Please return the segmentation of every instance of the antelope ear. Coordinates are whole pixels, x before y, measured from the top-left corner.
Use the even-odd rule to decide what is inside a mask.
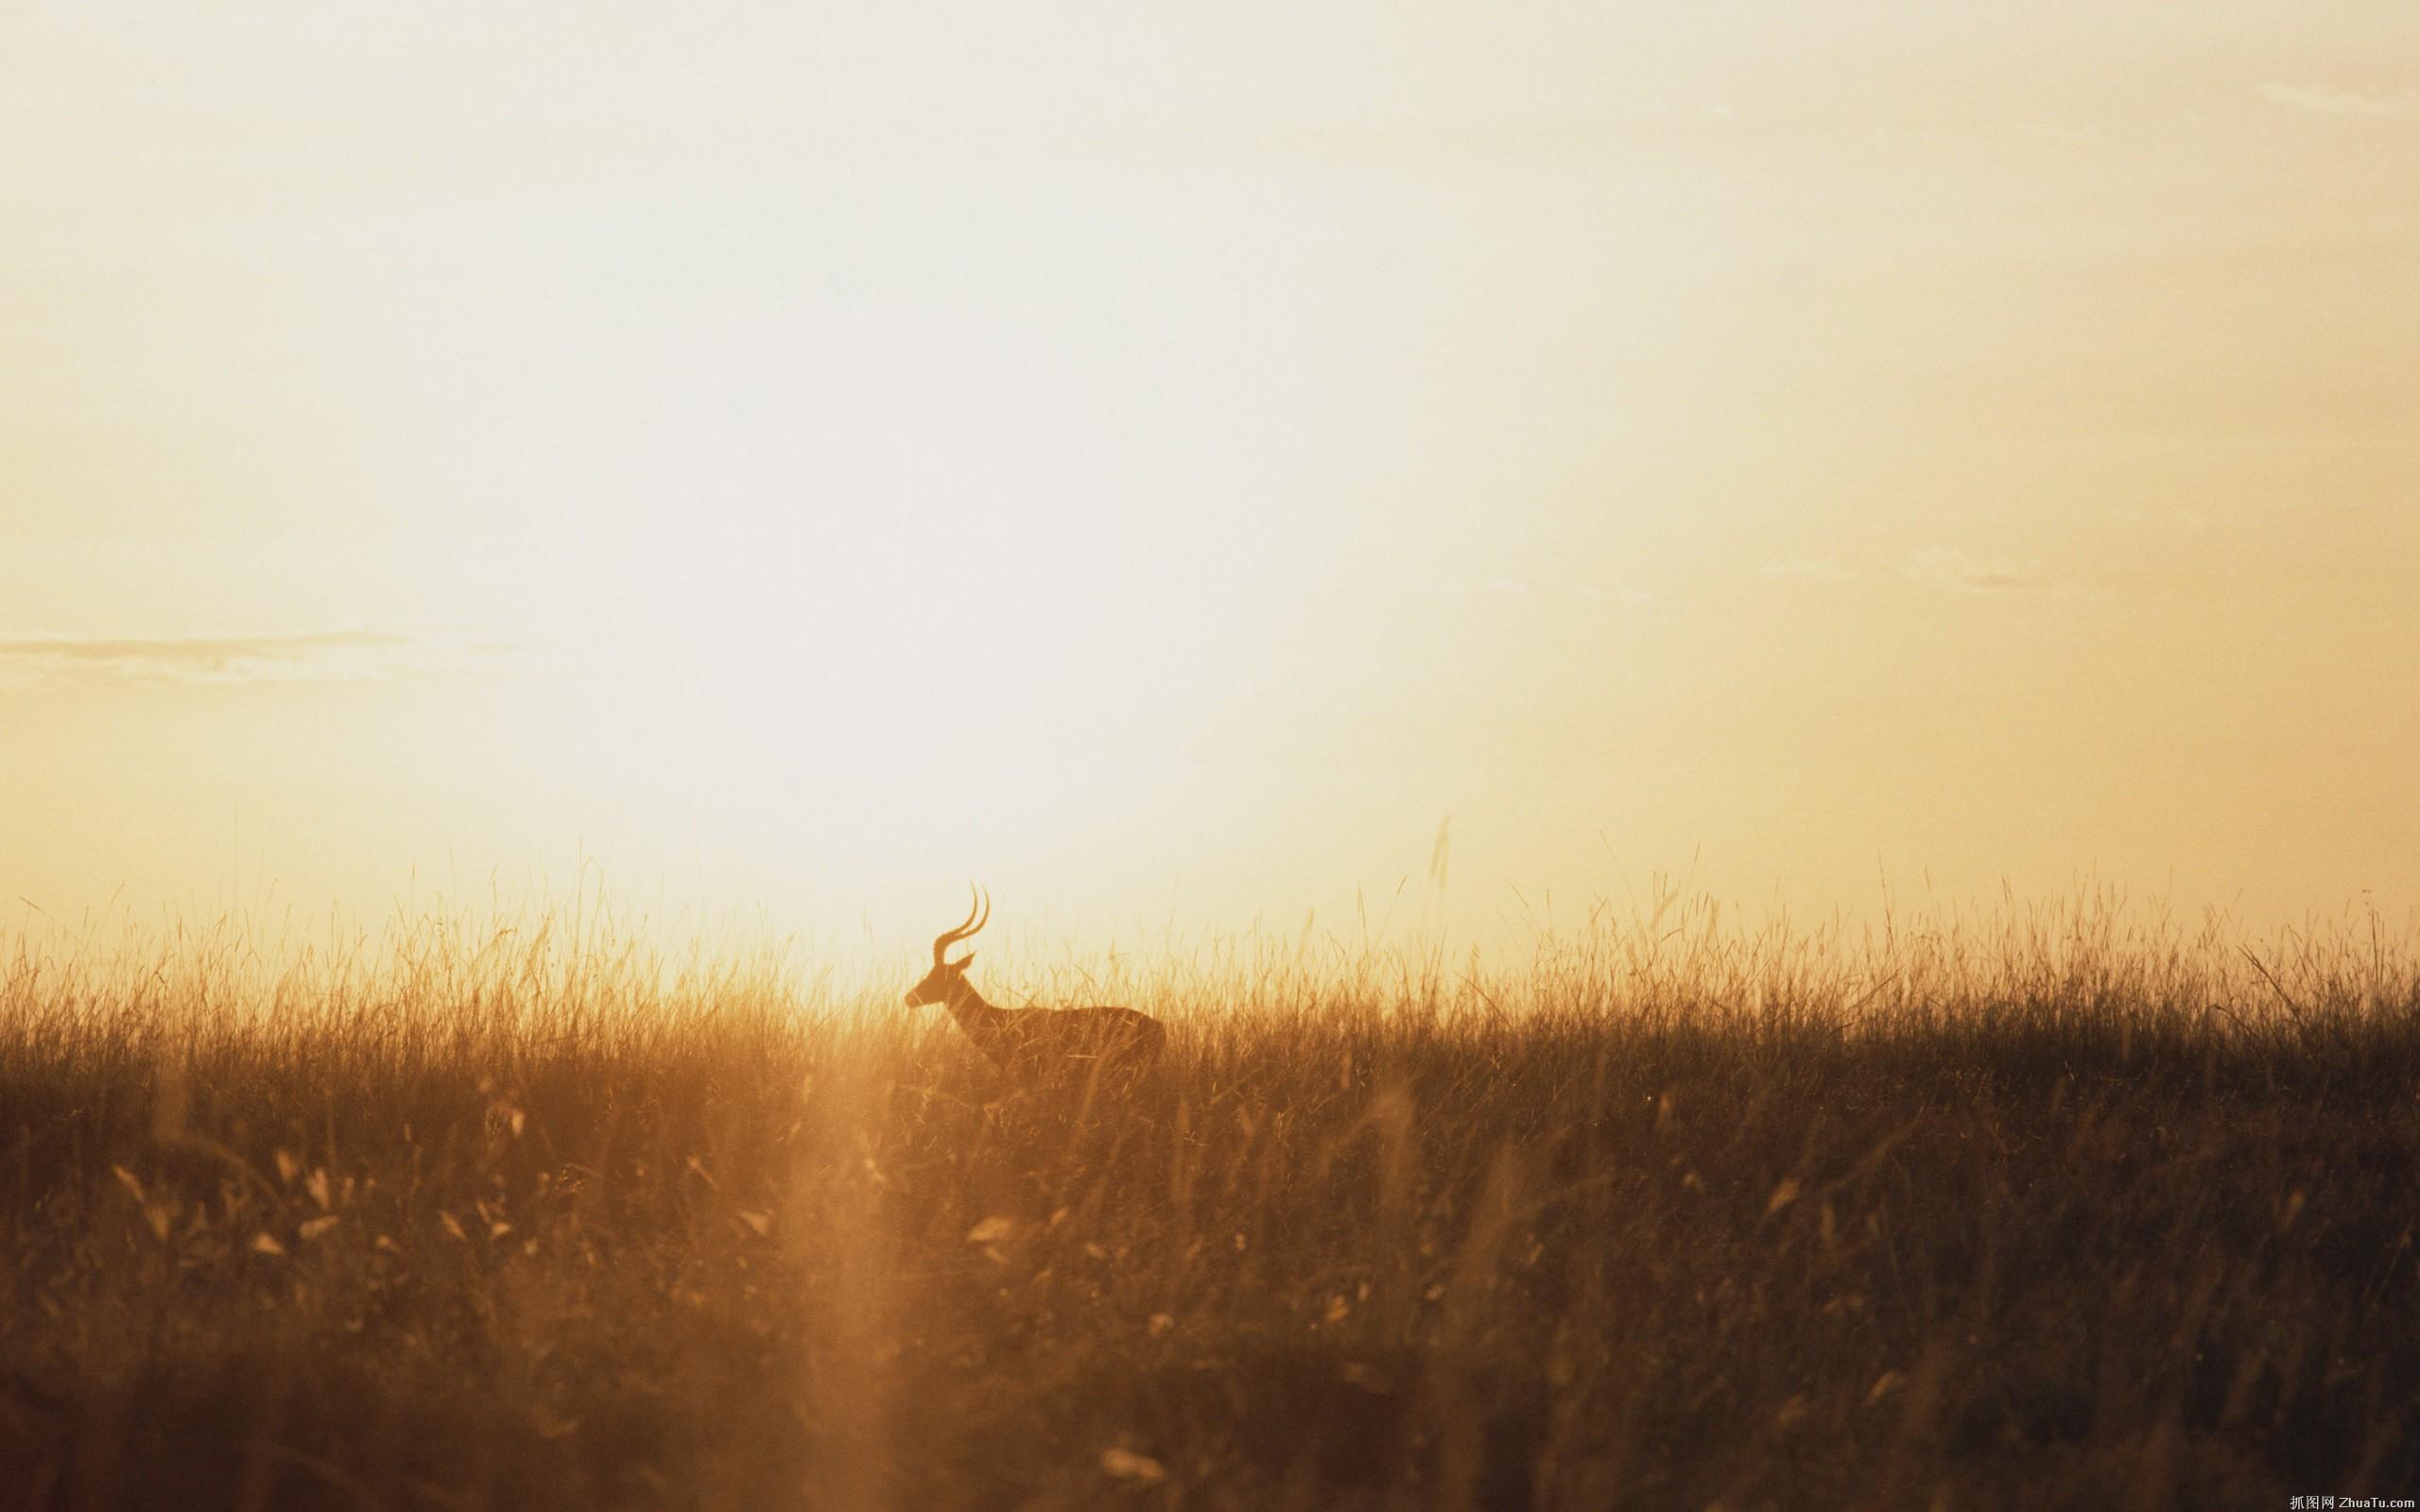
[[[970,950],[965,955],[953,963],[954,969],[961,972],[970,965],[975,956],[975,952]]]

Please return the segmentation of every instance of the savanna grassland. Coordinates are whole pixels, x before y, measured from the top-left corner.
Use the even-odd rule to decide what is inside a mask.
[[[841,991],[791,955],[740,952],[666,968],[599,925],[408,925],[378,943],[263,954],[228,929],[174,935],[140,952],[19,952],[0,991],[0,1507],[1395,1508],[2276,1507],[2300,1495],[2420,1496],[2420,963],[2361,923],[2249,941],[2088,901],[1957,924],[1740,934],[1686,902],[1543,941],[1532,965],[1479,974],[1441,957],[1254,941],[1135,963],[1092,990],[1070,967],[987,978],[997,999],[1128,1001],[1169,1021],[1168,1057],[1145,1084],[1015,1091],[941,1017],[898,1006],[905,977]]]

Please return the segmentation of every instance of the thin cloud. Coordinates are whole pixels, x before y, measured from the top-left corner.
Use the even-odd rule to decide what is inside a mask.
[[[2162,508],[2133,507],[2117,509],[2110,515],[2113,522],[2132,528],[2170,531],[2181,535],[2199,536],[2210,533],[2217,524],[2212,516],[2196,507],[2178,506]]]
[[[57,679],[218,683],[263,681],[340,681],[434,671],[506,648],[496,638],[475,631],[337,629],[286,634],[155,637],[43,636],[0,640],[0,679],[15,684]]]
[[[1728,101],[1720,101],[1694,106],[1677,106],[1663,100],[1651,100],[1634,108],[1638,113],[1656,118],[1668,118],[1694,113],[1720,120],[1736,119],[1738,113],[1736,107]]]
[[[2378,118],[2409,117],[2420,112],[2420,97],[2408,93],[2396,95],[2328,86],[2269,82],[2257,86],[2258,95],[2272,103],[2303,112],[2338,116]]]
[[[2075,590],[2073,581],[2053,573],[2037,562],[1994,558],[1978,558],[1958,547],[1932,545],[1914,550],[1901,564],[1901,576],[1907,579],[1970,593],[2067,593]]]
[[[1760,569],[1760,575],[1768,579],[1837,582],[1855,580],[1862,576],[1827,558],[1790,558],[1767,560]]]
[[[1900,580],[1975,593],[2078,593],[2082,585],[2036,561],[1979,557],[1958,547],[1935,544],[1917,548],[1901,560],[1895,576]],[[1759,571],[1769,580],[1812,583],[1871,585],[1891,582],[1891,574],[1863,572],[1822,558],[1789,558],[1768,560]]]
[[[1584,583],[1577,586],[1575,591],[1582,598],[1596,602],[1617,602],[1630,608],[1646,609],[1659,607],[1663,601],[1661,595],[1653,591],[1637,587],[1609,589],[1599,584]]]

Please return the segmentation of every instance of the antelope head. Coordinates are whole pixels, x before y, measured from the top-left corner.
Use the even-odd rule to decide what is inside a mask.
[[[942,933],[933,942],[933,969],[906,995],[906,1005],[912,1007],[947,1003],[961,989],[964,971],[975,956],[972,950],[955,961],[946,958],[946,952],[952,944],[977,934],[988,920],[988,897],[977,894],[978,901],[961,926]]]

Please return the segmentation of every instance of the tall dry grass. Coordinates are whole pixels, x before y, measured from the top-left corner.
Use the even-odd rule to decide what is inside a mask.
[[[141,949],[17,952],[0,986],[0,1504],[73,1507],[1382,1507],[2277,1506],[2295,1494],[2411,1496],[2420,1486],[2419,953],[2358,918],[2254,942],[2097,900],[1853,930],[1735,929],[1708,902],[1669,899],[1546,940],[1526,969],[1485,972],[1442,954],[1238,941],[1118,966],[1036,962],[1006,973],[1006,988],[1132,1003],[1170,1020],[1169,1060],[1148,1085],[1016,1094],[941,1020],[896,1007],[903,978],[846,989],[774,950],[651,958],[602,919],[415,922],[374,941],[264,950],[239,928],[179,932]]]

